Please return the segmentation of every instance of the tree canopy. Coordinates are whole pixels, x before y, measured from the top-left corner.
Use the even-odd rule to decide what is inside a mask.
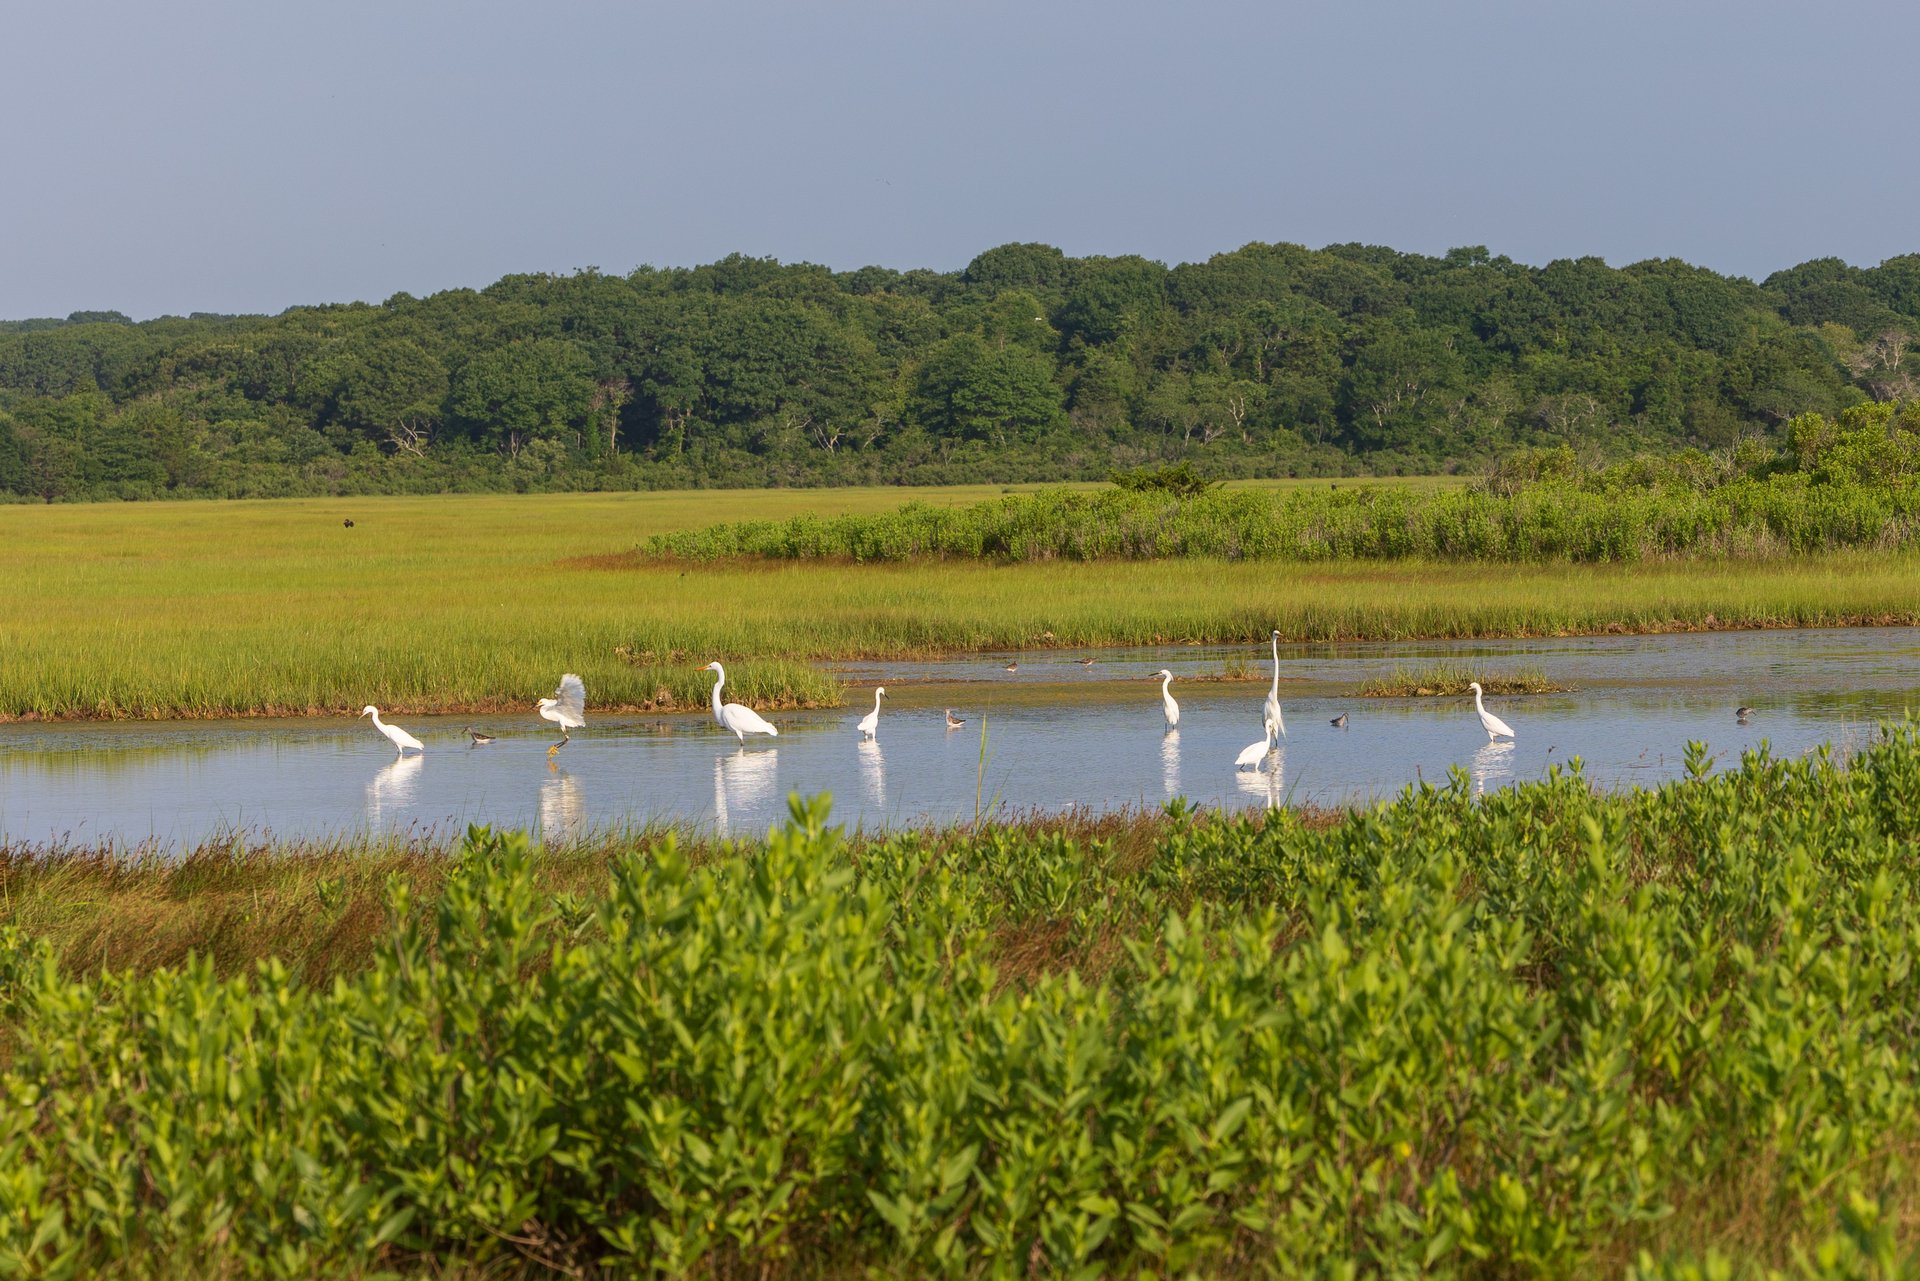
[[[173,316],[137,323],[110,309],[0,323],[0,495],[26,499],[1097,478],[1114,469],[1187,462],[1209,476],[1475,470],[1516,449],[1568,447],[1594,459],[1778,437],[1796,416],[1913,397],[1920,368],[1920,253],[1866,268],[1818,258],[1752,283],[1667,258],[1616,268],[1590,256],[1529,267],[1472,245],[1435,258],[1376,246],[1257,244],[1172,267],[1134,255],[1074,258],[1042,243],[988,248],[957,273],[869,267],[849,272],[738,255],[693,268],[510,275],[483,289],[288,309],[278,316]]]

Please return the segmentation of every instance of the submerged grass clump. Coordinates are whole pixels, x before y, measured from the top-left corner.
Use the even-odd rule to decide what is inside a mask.
[[[1528,668],[1497,673],[1483,673],[1474,668],[1451,663],[1438,662],[1417,668],[1396,667],[1389,676],[1372,678],[1355,687],[1350,693],[1362,697],[1419,697],[1470,694],[1469,683],[1478,682],[1486,694],[1526,694],[1565,691],[1568,687],[1554,683],[1539,668]]]
[[[1890,1275],[1909,1265],[1920,1195],[1907,1171],[1919,1146],[1920,734],[1901,726],[1847,761],[1750,756],[1719,776],[1695,747],[1686,779],[1655,790],[1596,796],[1573,769],[1476,800],[1465,774],[1338,819],[1199,813],[1178,802],[1153,821],[964,828],[849,839],[828,825],[826,801],[794,801],[792,821],[762,841],[692,847],[652,832],[558,854],[482,829],[436,866],[406,848],[377,852],[378,891],[331,851],[311,871],[272,851],[121,868],[29,856],[2,864],[14,922],[0,929],[0,1267],[26,1275],[693,1274],[724,1276],[1180,1274],[1722,1275],[1716,1256],[1828,1277]],[[334,935],[315,926],[256,968],[204,959],[95,969],[46,895],[62,878],[112,897],[164,887],[173,898],[303,899],[313,915],[361,913],[364,947],[335,965],[310,962]]]

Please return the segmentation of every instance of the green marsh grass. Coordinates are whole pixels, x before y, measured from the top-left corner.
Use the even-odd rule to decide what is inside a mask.
[[[1910,1275],[1920,1200],[1909,1171],[1919,1146],[1920,732],[1903,725],[1846,760],[1748,755],[1721,775],[1691,746],[1687,778],[1650,790],[1597,795],[1574,770],[1476,798],[1465,773],[1346,815],[1205,813],[1176,802],[1158,813],[846,837],[815,799],[763,840],[700,844],[649,831],[556,852],[482,829],[456,848],[207,849],[178,865],[13,851],[0,864],[0,1268],[28,1276],[691,1275],[764,1277],[1122,1275],[1722,1276],[1713,1256],[1820,1279]],[[108,914],[191,922],[190,902],[224,900],[202,923],[241,941],[194,958],[123,935],[105,952],[88,922]],[[246,919],[298,911],[357,924],[299,926],[268,950]]]
[[[0,588],[11,605],[0,617],[0,717],[162,717],[355,712],[368,701],[404,713],[527,709],[568,669],[584,675],[592,708],[700,709],[712,678],[698,668],[719,657],[741,699],[761,706],[834,705],[840,689],[810,663],[1029,648],[1262,641],[1274,626],[1289,640],[1454,638],[1732,627],[1904,623],[1920,620],[1920,555],[1861,550],[1781,559],[1616,565],[1222,561],[981,563],[650,563],[626,551],[652,534],[701,525],[731,513],[884,511],[899,503],[896,489],[420,498],[0,507]],[[928,502],[967,503],[999,490],[983,487],[920,494]]]
[[[1470,693],[1469,684],[1478,682],[1486,694],[1526,694],[1564,691],[1567,687],[1551,682],[1540,669],[1530,668],[1493,673],[1483,673],[1474,668],[1451,663],[1431,663],[1418,668],[1397,667],[1389,676],[1369,679],[1350,692],[1358,697],[1414,697],[1447,696]]]

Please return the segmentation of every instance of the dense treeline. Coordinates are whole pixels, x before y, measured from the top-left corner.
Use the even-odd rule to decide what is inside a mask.
[[[1391,560],[1628,562],[1676,555],[1754,556],[1911,547],[1920,535],[1920,403],[1870,402],[1843,410],[1837,420],[1809,412],[1789,421],[1780,450],[1750,439],[1729,450],[1638,457],[1606,466],[1584,466],[1569,446],[1512,453],[1474,487],[1425,491],[1399,486],[1194,492],[1192,472],[1183,466],[1118,475],[1119,487],[1101,491],[1042,490],[954,509],[912,501],[894,512],[730,523],[652,536],[642,548],[649,557],[696,560],[736,557],[886,561],[951,557],[1008,561],[1210,558],[1302,561]]]
[[[1801,412],[1833,414],[1863,399],[1906,399],[1920,377],[1920,253],[1862,269],[1824,258],[1753,283],[1666,259],[1616,269],[1593,257],[1532,267],[1470,247],[1436,258],[1370,246],[1254,245],[1174,268],[1135,256],[1071,258],[1046,245],[1013,244],[986,251],[959,273],[869,267],[850,272],[736,256],[696,268],[508,277],[483,290],[294,309],[275,317],[195,315],[135,323],[112,311],[0,324],[0,493],[40,499],[1082,478],[1142,462],[1192,459],[1211,474],[1300,475],[1474,468],[1514,447],[1563,445],[1603,457],[1689,445],[1712,448],[1773,431]]]

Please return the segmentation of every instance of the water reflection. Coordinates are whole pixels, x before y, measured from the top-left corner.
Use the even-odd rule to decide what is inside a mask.
[[[1171,728],[1165,731],[1160,746],[1160,752],[1163,786],[1166,796],[1170,798],[1180,794],[1180,736],[1177,728]]]
[[[1483,795],[1490,786],[1496,790],[1512,781],[1515,775],[1516,744],[1512,741],[1490,741],[1474,753],[1470,770],[1475,795]]]
[[[377,829],[388,826],[413,804],[418,788],[419,776],[424,763],[424,755],[398,756],[377,772],[366,786],[366,814],[369,827]]]
[[[540,827],[544,841],[563,843],[577,841],[583,835],[586,816],[584,792],[578,781],[566,772],[560,772],[542,782],[539,801]]]
[[[1267,809],[1280,807],[1284,784],[1285,762],[1285,748],[1271,750],[1260,766],[1251,770],[1241,769],[1235,771],[1236,789],[1243,795],[1265,801]]]
[[[860,771],[868,805],[884,812],[886,800],[884,765],[884,758],[877,740],[864,738],[858,745]]]
[[[751,750],[742,747],[731,753],[715,757],[713,778],[716,827],[722,836],[732,835],[732,812],[736,810],[750,813],[768,803],[775,791],[776,781],[777,749]]]

